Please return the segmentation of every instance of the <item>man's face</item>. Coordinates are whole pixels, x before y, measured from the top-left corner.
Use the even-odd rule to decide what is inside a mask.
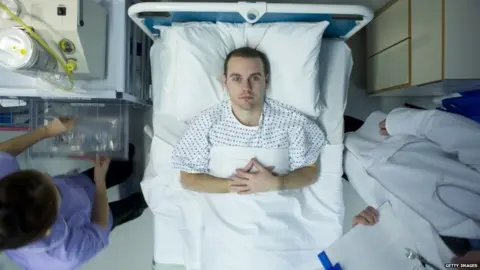
[[[268,78],[265,73],[262,60],[258,58],[231,57],[227,66],[227,74],[224,74],[224,84],[230,96],[232,103],[244,110],[249,111],[256,108],[264,102],[266,89]]]

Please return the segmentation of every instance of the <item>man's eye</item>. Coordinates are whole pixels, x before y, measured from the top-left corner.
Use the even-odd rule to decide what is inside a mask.
[[[231,79],[235,82],[239,82],[240,80],[240,78],[238,77],[234,77]]]
[[[260,76],[254,76],[253,79],[255,81],[259,81],[260,80]]]

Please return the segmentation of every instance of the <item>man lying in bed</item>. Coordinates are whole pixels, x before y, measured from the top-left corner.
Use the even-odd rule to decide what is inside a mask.
[[[223,82],[230,96],[230,100],[205,110],[189,123],[189,128],[181,140],[176,146],[173,153],[173,166],[181,171],[181,182],[185,188],[193,191],[211,193],[224,193],[233,192],[245,194],[278,190],[297,189],[313,184],[316,180],[317,169],[315,165],[321,150],[326,143],[325,135],[315,123],[293,108],[266,97],[266,89],[268,84],[270,68],[266,55],[252,48],[244,47],[232,51],[225,60]],[[243,168],[236,169],[236,174],[229,179],[218,178],[209,174],[209,161],[210,149],[215,146],[229,146],[274,149],[289,149],[290,173],[283,175],[276,175],[272,172],[273,168],[267,164],[260,164],[257,160],[253,159]]]

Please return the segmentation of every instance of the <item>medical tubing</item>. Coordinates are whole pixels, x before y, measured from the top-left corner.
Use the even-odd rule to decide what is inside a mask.
[[[440,184],[436,186],[435,190],[435,194],[441,203],[451,210],[461,214],[462,215],[473,220],[477,220],[475,218],[471,217],[463,211],[456,209],[448,204],[440,195],[439,193],[439,189],[442,187],[451,187],[463,190],[474,194],[478,196],[480,196],[480,193],[473,191],[467,189],[467,188],[460,186],[452,184]]]
[[[0,9],[4,10],[14,21],[20,25],[47,51],[50,55],[54,57],[63,69],[65,73],[68,78],[70,86],[69,87],[65,87],[49,79],[46,79],[49,83],[57,88],[67,91],[71,91],[74,86],[71,69],[69,68],[69,64],[52,49],[45,41],[26,24],[17,16],[4,4],[0,1]]]

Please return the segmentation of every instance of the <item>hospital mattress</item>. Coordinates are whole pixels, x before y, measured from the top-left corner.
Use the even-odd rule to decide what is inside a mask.
[[[173,182],[167,179],[178,179],[178,171],[173,170],[171,166],[171,155],[173,147],[187,128],[186,124],[177,120],[174,115],[159,114],[159,104],[153,104],[153,126],[154,132],[149,159],[142,185],[142,189],[150,208],[154,214],[154,263],[157,269],[168,269],[161,266],[183,264],[183,252],[189,244],[183,241],[182,234],[188,232],[182,223],[182,207],[188,207],[186,200],[178,191],[181,187],[177,180]],[[318,231],[326,236],[326,247],[335,240],[336,236],[340,237],[342,230],[344,209],[342,188],[343,122],[343,115],[346,103],[346,98],[352,66],[353,64],[350,50],[344,41],[323,39],[320,60],[320,74],[321,86],[319,90],[323,105],[322,112],[317,122],[326,132],[329,144],[322,153],[320,160],[321,172],[318,182],[325,182],[326,191],[322,195],[326,211],[333,215],[337,229],[333,232]],[[155,82],[152,93],[155,95]],[[159,57],[152,57],[153,62]],[[151,63],[154,68],[155,63]]]

